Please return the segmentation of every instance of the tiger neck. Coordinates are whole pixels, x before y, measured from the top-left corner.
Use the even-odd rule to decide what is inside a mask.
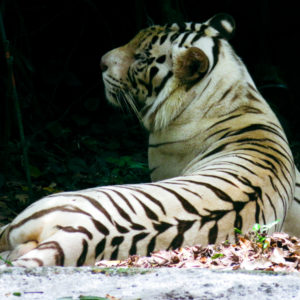
[[[238,113],[239,108],[251,105],[245,96],[250,86],[255,86],[245,67],[238,66],[234,71],[234,75],[230,75],[226,74],[226,68],[224,71],[216,69],[205,79],[200,82],[188,91],[180,90],[173,92],[168,100],[171,103],[185,103],[165,128],[151,132],[149,138],[148,159],[151,172],[151,177],[153,181],[169,178],[181,175],[188,164],[218,141],[219,136],[212,137],[207,140],[208,130],[212,125],[221,120],[226,118],[230,112],[237,111]],[[232,103],[233,95],[237,95]],[[163,109],[160,113],[164,113]]]

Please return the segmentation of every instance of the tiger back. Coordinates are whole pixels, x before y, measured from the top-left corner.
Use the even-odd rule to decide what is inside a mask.
[[[285,134],[275,115],[258,91],[245,66],[227,42],[234,32],[235,24],[230,16],[222,14],[214,17],[204,23],[186,23],[150,27],[142,31],[125,46],[112,50],[102,57],[101,64],[107,99],[118,107],[126,101],[149,132],[149,166],[153,183],[99,187],[85,190],[55,194],[44,198],[31,205],[2,230],[0,237],[0,251],[8,250],[8,259],[12,260],[14,265],[27,267],[56,265],[69,266],[92,265],[98,259],[123,259],[132,254],[147,255],[159,249],[172,249],[183,246],[198,244],[204,245],[234,238],[234,227],[238,228],[245,232],[252,228],[254,223],[266,224],[276,220],[280,220],[273,230],[281,230],[291,206],[295,208],[293,212],[298,214],[299,185],[296,181],[297,172]],[[299,235],[295,219],[291,217],[291,228]]]

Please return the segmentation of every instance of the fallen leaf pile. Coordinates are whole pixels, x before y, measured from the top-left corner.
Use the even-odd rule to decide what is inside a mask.
[[[130,267],[153,268],[166,267],[189,268],[193,267],[198,268],[223,269],[230,270],[242,269],[243,270],[258,270],[273,271],[296,272],[300,271],[300,238],[292,237],[285,233],[275,233],[271,236],[267,236],[263,244],[257,241],[251,232],[243,236],[238,236],[238,240],[234,245],[227,242],[214,245],[209,245],[205,247],[199,245],[167,251],[163,250],[152,253],[150,257],[146,257],[134,255],[123,261],[109,261],[103,260],[96,263],[97,266],[106,267]]]

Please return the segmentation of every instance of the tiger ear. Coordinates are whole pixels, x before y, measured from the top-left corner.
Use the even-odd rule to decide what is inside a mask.
[[[224,13],[219,13],[221,14],[218,14],[213,17],[206,22],[207,25],[212,27],[218,31],[222,37],[228,40],[233,36],[235,29],[235,22],[232,16],[229,15]]]
[[[200,49],[196,47],[190,47],[182,54],[177,58],[176,66],[175,71],[175,76],[180,80],[182,84],[192,84],[201,79],[206,73],[209,67],[209,62],[208,58],[204,52]]]

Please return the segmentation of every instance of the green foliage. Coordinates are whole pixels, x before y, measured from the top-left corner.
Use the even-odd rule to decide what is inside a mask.
[[[12,292],[13,296],[18,296],[19,298],[22,294],[19,292],[13,292],[13,294]]]
[[[105,125],[89,119],[88,126],[80,124],[74,124],[71,117],[68,122],[56,122],[56,126],[51,126],[43,131],[43,135],[32,135],[29,146],[30,162],[30,172],[32,179],[33,197],[30,196],[22,168],[19,164],[20,151],[21,145],[19,141],[8,142],[4,157],[0,150],[0,158],[4,163],[5,171],[2,176],[0,169],[0,184],[2,188],[0,192],[0,207],[1,211],[0,222],[4,224],[9,221],[19,212],[34,201],[46,195],[62,191],[75,190],[98,186],[146,182],[150,181],[147,163],[147,139],[146,135],[140,126],[128,116],[122,115],[117,111],[110,115],[109,119]],[[83,117],[91,113],[87,112]],[[71,130],[71,124],[75,129]]]
[[[266,232],[271,228],[276,225],[279,221],[279,219],[276,220],[266,225],[262,225],[255,223],[252,229],[252,230],[254,234],[254,241],[262,246],[262,249],[266,249],[269,245],[269,242],[267,241]]]
[[[278,219],[268,224],[262,225],[261,225],[257,223],[253,225],[252,230],[250,233],[250,236],[252,236],[251,240],[259,245],[260,245],[263,250],[269,247],[269,243],[267,239],[267,231],[277,224],[280,220]],[[234,228],[234,232],[240,235],[243,235],[242,231],[240,229],[236,228]]]
[[[0,257],[0,261],[2,261],[6,264],[10,266],[12,266],[12,265],[11,261],[7,260],[1,257],[3,256],[0,256]]]
[[[238,234],[242,235],[242,231],[240,229],[236,228],[234,228],[234,232]]]
[[[215,253],[211,258],[211,259],[215,259],[220,258],[226,256],[224,254],[220,253]]]

